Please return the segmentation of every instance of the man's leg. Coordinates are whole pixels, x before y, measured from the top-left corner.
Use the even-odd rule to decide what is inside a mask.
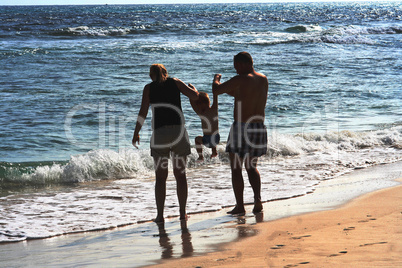
[[[261,212],[263,208],[261,200],[261,180],[259,172],[257,169],[257,165],[258,159],[257,157],[246,157],[245,162],[245,166],[249,179],[249,181],[253,190],[254,194],[254,203],[255,205],[253,211],[255,213]]]
[[[166,196],[166,182],[168,175],[168,158],[164,157],[154,157],[155,177],[156,177],[155,190],[155,196],[157,208],[157,216],[155,220],[154,221],[158,223],[159,222],[163,222],[164,220],[163,211],[164,213],[164,207]]]
[[[239,155],[232,153],[229,154],[230,157],[230,161],[232,177],[232,184],[236,201],[236,207],[231,211],[227,213],[229,214],[244,214],[245,212],[243,196],[244,187],[244,183],[242,173],[242,168],[243,160]]]
[[[188,189],[186,177],[186,157],[180,157],[174,156],[172,159],[173,166],[173,170],[177,185],[177,194],[179,203],[180,211],[180,219],[183,220],[187,218],[186,211],[186,206],[188,193]]]

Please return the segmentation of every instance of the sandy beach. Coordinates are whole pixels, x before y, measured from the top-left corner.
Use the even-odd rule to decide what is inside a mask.
[[[402,267],[402,261],[402,185],[377,191],[357,198],[337,209],[312,213],[285,218],[268,222],[261,222],[255,225],[257,235],[243,239],[239,241],[222,246],[219,251],[198,257],[188,258],[181,258],[177,260],[167,260],[154,267],[292,267],[392,267]],[[269,204],[264,204],[265,213],[269,213]]]
[[[339,209],[292,217],[256,225],[257,235],[222,247],[220,251],[203,256],[191,258],[182,258],[178,260],[168,260],[157,266],[152,267],[292,267],[300,266],[305,267],[402,267],[402,229],[401,225],[402,185],[392,188],[375,192],[356,199]]]

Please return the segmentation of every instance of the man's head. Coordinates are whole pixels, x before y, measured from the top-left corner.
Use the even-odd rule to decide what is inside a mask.
[[[242,52],[238,53],[238,54],[234,56],[234,62],[248,63],[249,64],[253,65],[253,60],[251,56],[248,52]]]
[[[234,66],[238,74],[243,74],[250,73],[253,69],[253,60],[250,54],[246,52],[241,52],[234,56]]]

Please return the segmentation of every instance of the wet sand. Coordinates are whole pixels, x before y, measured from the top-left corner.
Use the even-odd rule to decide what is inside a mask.
[[[271,221],[261,215],[261,221],[256,224],[254,228],[257,234],[239,241],[223,245],[216,252],[198,257],[162,261],[161,265],[151,266],[154,267],[295,267],[402,267],[402,184],[394,187],[380,190],[358,197],[346,204],[341,205],[337,209],[303,214]],[[308,199],[323,200],[318,197],[322,195],[337,195],[342,193],[334,191],[334,180],[321,187],[312,195],[280,202],[287,207],[296,206],[295,210],[302,211],[303,204],[311,204],[310,209],[315,206],[317,210],[323,209],[317,202],[314,206]],[[384,172],[383,176],[387,176],[382,167],[376,167],[350,175],[344,177],[347,179],[368,176]],[[271,205],[267,202],[264,206],[264,214],[269,214]],[[391,167],[399,170],[395,174],[401,173],[398,164]],[[342,186],[338,185],[338,190],[342,190]],[[402,182],[401,178],[396,180]],[[304,202],[299,201],[305,198]]]
[[[402,266],[401,251],[401,209],[402,188],[394,179],[402,177],[402,161],[355,171],[346,175],[320,183],[313,192],[304,196],[264,203],[264,212],[256,215],[251,213],[252,206],[247,206],[248,213],[240,218],[225,214],[229,207],[219,211],[190,215],[188,222],[181,222],[176,218],[167,219],[163,226],[150,222],[107,230],[66,235],[52,238],[27,241],[0,245],[0,266],[7,267],[140,267],[158,264],[162,267],[210,267],[214,266],[241,267],[292,267],[296,266],[315,267],[350,265],[371,266],[384,265],[389,267]],[[381,191],[365,195],[376,190]]]
[[[296,216],[270,222],[256,224],[257,235],[235,243],[231,243],[222,247],[220,251],[194,258],[183,258],[172,261],[164,261],[159,267],[294,267],[402,267],[402,229],[401,225],[402,215],[402,185],[389,189],[381,190],[356,199],[339,209]]]

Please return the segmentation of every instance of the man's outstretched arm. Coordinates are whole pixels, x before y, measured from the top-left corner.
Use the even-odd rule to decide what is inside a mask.
[[[234,93],[238,85],[237,81],[236,83],[237,77],[233,77],[233,78],[223,83],[220,82],[221,76],[221,74],[215,74],[212,85],[213,94],[220,95],[225,93],[231,96],[234,96]]]

